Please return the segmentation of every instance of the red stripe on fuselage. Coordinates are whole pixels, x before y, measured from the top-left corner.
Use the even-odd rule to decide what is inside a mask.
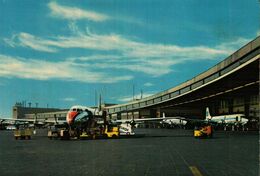
[[[67,119],[66,120],[69,125],[72,124],[79,113],[76,111],[69,111],[67,115]]]

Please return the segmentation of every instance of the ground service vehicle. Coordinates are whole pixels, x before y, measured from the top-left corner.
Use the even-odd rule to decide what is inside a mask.
[[[32,129],[31,129],[28,127],[21,126],[15,130],[14,131],[14,136],[16,140],[19,139],[31,139],[32,133]]]
[[[211,138],[213,133],[213,127],[210,125],[206,125],[204,126],[199,129],[195,129],[194,132],[194,137],[197,138]]]
[[[60,137],[60,132],[62,129],[66,129],[63,127],[63,128],[57,125],[52,125],[54,126],[49,126],[48,131],[48,138],[50,139],[54,139],[52,138],[56,139]]]
[[[48,126],[48,138],[51,139],[55,139],[60,138],[60,134],[62,130],[66,130],[67,129],[67,125],[63,124],[53,124],[55,125]]]
[[[110,138],[118,138],[119,136],[119,128],[118,126],[110,125],[102,125],[94,127],[90,128],[74,129],[64,129],[60,130],[60,138],[65,140],[72,139],[91,139]]]
[[[109,126],[105,129],[104,133],[105,137],[110,138],[118,138],[119,136],[119,127],[117,126]]]

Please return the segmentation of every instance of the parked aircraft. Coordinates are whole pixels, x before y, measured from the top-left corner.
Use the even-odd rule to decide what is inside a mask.
[[[243,128],[248,121],[248,119],[246,119],[244,114],[232,114],[215,116],[211,116],[209,110],[208,106],[206,109],[206,114],[205,119],[201,120],[197,119],[191,119],[183,117],[165,117],[165,115],[163,112],[163,117],[164,119],[159,123],[165,123],[169,125],[178,125],[185,126],[189,120],[189,122],[194,122],[211,123],[215,123],[219,124],[224,125],[225,129],[228,126],[232,126],[232,127],[240,125],[242,125]]]
[[[245,125],[248,121],[248,119],[246,119],[244,114],[231,114],[227,115],[211,116],[210,114],[208,106],[206,109],[206,120],[208,121],[215,122],[220,124],[235,125]]]
[[[123,119],[117,120],[119,119],[107,121],[105,111],[103,111],[103,112],[96,108],[91,108],[84,106],[77,105],[71,107],[67,114],[66,120],[68,125],[73,126],[81,125],[83,123],[88,123],[91,118],[95,118],[95,123],[100,124],[108,123],[113,124],[118,124],[120,127],[120,134],[123,135],[133,135],[134,133],[132,128],[137,124],[139,123],[143,123],[146,121],[159,121],[164,119],[164,117],[160,118],[152,118],[132,119]]]
[[[163,120],[159,123],[164,124],[166,124],[172,126],[178,126],[182,127],[186,125],[188,121],[185,117],[178,117],[180,116],[172,117],[167,117],[166,118],[165,113],[163,113]]]

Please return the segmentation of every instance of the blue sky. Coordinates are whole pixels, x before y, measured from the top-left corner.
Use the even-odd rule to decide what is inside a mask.
[[[131,100],[133,93],[133,84],[135,88],[136,99],[140,97],[140,91],[143,91],[144,96],[148,96],[175,86],[189,79],[211,67],[260,34],[259,25],[259,2],[255,0],[221,0],[217,1],[203,0],[199,1],[191,0],[168,0],[163,1],[155,0],[120,0],[70,1],[0,0],[0,116],[11,117],[11,107],[18,101],[32,102],[34,106],[36,102],[42,107],[68,108],[72,105],[78,104],[85,105],[96,105],[95,92],[102,95],[105,103],[123,103]]]

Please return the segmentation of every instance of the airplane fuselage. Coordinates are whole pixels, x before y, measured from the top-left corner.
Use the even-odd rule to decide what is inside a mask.
[[[83,106],[77,106],[79,105],[71,107],[67,114],[66,121],[69,125],[70,125],[76,122],[80,122],[87,121],[88,119],[93,117],[94,116],[99,115],[99,112],[95,109]]]
[[[210,117],[212,118],[210,120],[217,123],[233,124],[241,124],[243,125],[247,123],[248,121],[248,119],[246,119],[244,114],[233,114],[231,115],[223,115]]]
[[[174,118],[165,117],[168,119],[163,120],[162,123],[165,123],[171,125],[183,125],[183,126],[187,124],[187,120],[181,119],[178,117],[172,117]],[[178,118],[180,119],[177,119]]]

